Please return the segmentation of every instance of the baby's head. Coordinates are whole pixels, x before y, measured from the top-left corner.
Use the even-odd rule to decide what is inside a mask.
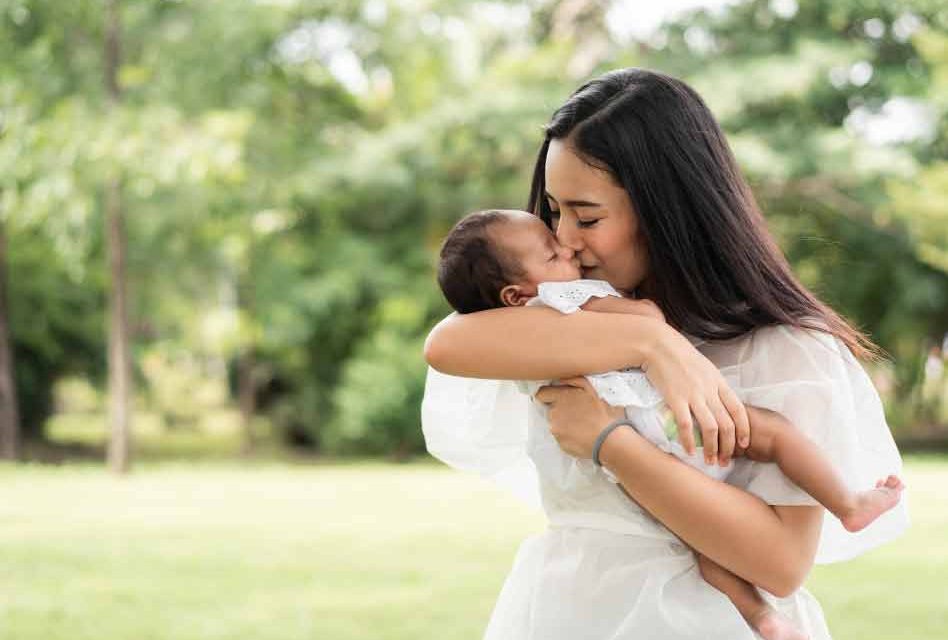
[[[486,210],[469,214],[457,223],[448,235],[441,249],[438,273],[438,282],[448,302],[461,314],[505,306],[520,306],[536,295],[538,283],[550,281],[568,281],[581,278],[579,262],[573,251],[559,244],[553,234],[539,218],[527,212],[515,210]]]

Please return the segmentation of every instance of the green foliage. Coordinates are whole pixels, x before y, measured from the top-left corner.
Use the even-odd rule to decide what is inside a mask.
[[[948,15],[936,0],[800,0],[792,16],[767,0],[746,0],[720,12],[692,11],[641,42],[624,40],[607,29],[607,3],[589,2],[329,1],[237,3],[122,2],[121,106],[109,109],[103,84],[103,3],[0,0],[0,213],[10,233],[13,330],[21,390],[34,429],[48,410],[51,384],[66,371],[100,379],[106,263],[102,248],[102,185],[113,172],[121,176],[128,217],[130,290],[137,366],[144,372],[155,353],[187,353],[208,372],[253,353],[261,411],[286,438],[334,453],[421,451],[418,410],[425,368],[420,349],[428,329],[448,311],[435,286],[433,268],[441,240],[454,221],[473,208],[524,206],[542,127],[552,111],[585,78],[618,65],[650,66],[684,77],[700,91],[720,119],[775,233],[804,280],[893,354],[895,387],[889,411],[907,433],[927,415],[919,363],[948,327],[948,155]],[[859,123],[882,114],[892,97],[920,103],[936,124],[930,133],[907,141],[873,142]],[[178,410],[171,391],[146,371],[144,400],[169,415]]]
[[[15,361],[14,375],[23,430],[27,436],[38,434],[53,409],[52,387],[57,379],[70,373],[81,372],[93,379],[101,380],[104,372],[105,346],[101,328],[104,323],[103,290],[101,279],[92,274],[77,278],[63,262],[50,239],[33,227],[10,229],[8,243],[9,273],[16,275],[8,282],[11,304],[10,325]]]
[[[352,358],[347,362],[334,396],[335,418],[326,430],[323,442],[327,451],[333,453],[389,453],[401,457],[424,450],[423,438],[419,427],[426,368],[422,358],[424,335],[430,313],[431,295],[418,291],[415,297],[404,294],[388,298],[379,308],[374,332],[363,341]]]
[[[400,456],[423,451],[424,447],[420,429],[420,406],[424,389],[424,363],[421,355],[423,339],[407,340],[391,330],[384,328],[363,343],[360,349],[346,364],[341,381],[334,395],[336,416],[323,435],[323,443],[326,453],[365,453],[380,454],[389,453]]]

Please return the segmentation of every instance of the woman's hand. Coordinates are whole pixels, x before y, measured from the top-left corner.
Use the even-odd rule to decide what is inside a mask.
[[[651,317],[665,323],[665,317],[658,305],[648,299],[633,299],[610,296],[604,297],[593,297],[581,306],[583,310],[588,311],[614,313],[621,313]]]
[[[559,385],[542,386],[535,396],[536,400],[547,405],[551,433],[563,451],[579,459],[591,459],[593,446],[598,435],[609,423],[625,416],[624,408],[612,406],[602,400],[584,377],[575,377],[559,381]]]
[[[734,454],[736,446],[745,450],[750,442],[749,423],[746,410],[715,365],[698,351],[687,339],[672,328],[662,329],[642,367],[647,376],[663,396],[677,423],[680,442],[689,454],[695,453],[693,426],[696,419],[701,430],[706,463],[726,466]]]

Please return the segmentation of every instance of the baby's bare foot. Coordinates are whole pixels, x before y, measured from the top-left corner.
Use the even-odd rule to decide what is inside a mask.
[[[863,529],[884,513],[895,506],[899,502],[904,486],[898,476],[890,475],[884,480],[879,480],[876,484],[876,488],[868,491],[861,492],[856,494],[855,506],[849,512],[840,518],[845,529],[851,532],[856,532]]]
[[[768,607],[755,617],[750,623],[765,640],[809,640],[807,635],[800,631],[793,622],[772,608]]]

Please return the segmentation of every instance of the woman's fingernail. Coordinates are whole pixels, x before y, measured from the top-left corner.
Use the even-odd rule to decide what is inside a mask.
[[[746,438],[742,438],[740,442],[740,446],[746,448],[749,444],[749,438],[745,437]]]

